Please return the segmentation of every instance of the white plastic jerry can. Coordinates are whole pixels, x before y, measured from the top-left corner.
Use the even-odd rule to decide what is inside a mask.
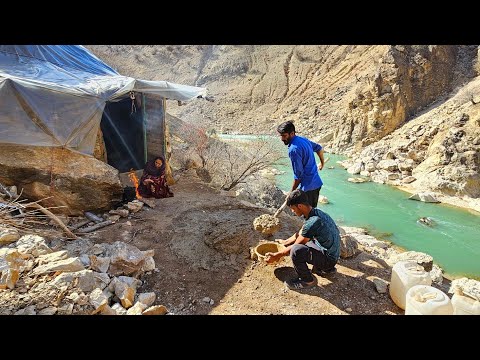
[[[453,306],[447,294],[438,289],[431,286],[423,285],[415,285],[408,290],[406,296],[406,302],[405,315],[453,315]]]
[[[455,293],[452,297],[451,301],[453,308],[453,315],[480,315],[480,301],[479,301],[468,296],[466,296]]]
[[[400,261],[395,264],[392,269],[391,281],[390,283],[389,290],[390,296],[396,305],[402,309],[405,309],[406,303],[406,293],[412,286],[419,285],[431,285],[432,280],[428,272],[425,271],[423,267],[419,265],[414,261]]]

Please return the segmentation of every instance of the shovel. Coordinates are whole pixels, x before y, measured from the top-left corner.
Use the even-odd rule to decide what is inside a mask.
[[[284,208],[285,208],[287,204],[287,200],[286,198],[284,202],[281,206],[275,213],[273,216],[273,217],[277,218]],[[325,165],[330,159],[329,157],[325,159],[324,164]],[[287,199],[290,193],[289,191],[286,196]]]

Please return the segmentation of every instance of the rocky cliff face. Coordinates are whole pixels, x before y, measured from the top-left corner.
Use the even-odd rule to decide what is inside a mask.
[[[384,148],[385,152],[377,156],[377,162],[388,153],[388,148],[402,143],[400,154],[408,154],[413,162],[404,175],[411,172],[420,186],[452,194],[478,195],[478,156],[476,112],[475,98],[469,109],[461,107],[468,104],[461,86],[469,82],[475,96],[476,85],[472,85],[478,70],[478,46],[432,45],[408,46],[367,46],[359,45],[337,46],[213,46],[86,46],[123,74],[155,80],[165,80],[206,87],[216,102],[196,101],[181,107],[170,103],[169,111],[182,118],[223,132],[275,134],[276,125],[285,120],[295,120],[298,134],[307,136],[323,144],[328,151],[360,157],[362,149],[375,153],[372,146]],[[397,160],[402,156],[390,151],[388,160]],[[457,127],[463,114],[469,118]],[[375,171],[377,164],[370,164],[369,169]]]

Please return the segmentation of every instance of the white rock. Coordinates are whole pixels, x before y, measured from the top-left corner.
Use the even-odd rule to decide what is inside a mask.
[[[45,241],[45,239],[37,235],[24,235],[17,241],[15,246],[20,253],[25,254],[31,254],[35,257],[53,252],[53,250],[48,247]]]
[[[348,173],[355,175],[360,173],[362,169],[362,163],[360,162],[356,162],[356,163],[349,167],[347,170]]]
[[[382,169],[391,172],[396,171],[398,170],[398,166],[396,161],[394,160],[382,160],[377,164],[376,168],[378,169]]]
[[[96,288],[90,293],[89,297],[89,301],[92,306],[94,306],[95,310],[94,313],[96,313],[102,311],[104,306],[108,304],[108,297],[104,294],[102,290],[98,288]]]
[[[353,233],[354,234],[350,234],[356,241],[364,246],[374,247],[378,247],[384,249],[388,248],[388,244],[386,242],[378,240],[375,237],[368,235],[357,234]]]
[[[397,173],[390,173],[387,175],[387,179],[390,180],[396,180],[400,178],[400,175]]]
[[[433,283],[440,285],[443,283],[443,271],[438,265],[434,264],[433,263],[432,269],[429,273]]]
[[[383,294],[387,292],[388,282],[380,278],[376,277],[373,277],[370,279],[374,284],[378,293]]]
[[[34,275],[39,275],[51,272],[55,272],[59,271],[66,272],[74,272],[79,271],[84,269],[84,267],[80,260],[76,257],[77,258],[69,258],[62,260],[52,262],[36,267],[33,271]]]
[[[4,226],[0,226],[0,246],[2,245],[9,244],[16,241],[21,237],[16,229]]]
[[[152,256],[146,258],[143,266],[142,267],[142,271],[147,272],[147,271],[151,271],[155,270],[155,262]]]
[[[151,307],[150,307],[143,311],[142,315],[163,315],[168,314],[168,311],[166,307],[162,305],[156,305]]]
[[[407,184],[411,183],[416,180],[416,178],[412,176],[408,176],[404,178],[403,177],[402,182]]]
[[[74,305],[73,303],[67,303],[57,308],[57,314],[60,315],[71,315],[73,311]]]
[[[127,310],[120,305],[122,304],[116,303],[111,307],[115,312],[116,310],[117,315],[125,315],[127,314]]]
[[[93,272],[95,286],[93,287],[97,287],[103,290],[104,289],[105,289],[110,282],[110,278],[108,274],[107,273],[103,273]]]
[[[146,307],[148,307],[152,305],[155,301],[156,299],[156,295],[154,292],[151,292],[147,293],[142,293],[138,295],[138,301],[146,305]]]
[[[68,252],[65,250],[61,250],[63,251],[58,251],[47,254],[41,255],[37,258],[37,261],[38,265],[42,265],[48,263],[66,259],[68,256]]]
[[[36,315],[35,307],[36,307],[35,305],[31,305],[17,311],[14,315]]]
[[[351,178],[351,177],[346,180],[353,183],[363,183],[371,181],[367,178],[363,178],[359,177]]]
[[[475,280],[464,277],[465,278],[456,279],[451,282],[450,288],[448,292],[469,297],[478,301],[480,301],[480,281]]]
[[[85,292],[89,292],[93,290],[96,286],[95,285],[95,279],[92,270],[83,270],[75,272],[63,273],[57,276],[54,280],[49,283],[57,288],[61,288],[63,286],[67,286],[71,284],[74,280],[78,278],[78,286],[81,290]]]
[[[138,302],[133,306],[128,309],[126,314],[129,315],[141,315],[142,313],[147,307],[146,305],[140,302]]]
[[[421,201],[429,203],[438,203],[440,202],[437,198],[436,200],[435,194],[434,194],[430,192],[420,192],[422,193],[417,193],[409,197],[409,199]]]
[[[115,294],[120,300],[123,307],[127,309],[131,307],[133,305],[136,292],[135,288],[129,286],[125,283],[118,280],[115,284]]]
[[[100,313],[102,315],[117,315],[117,311],[112,308],[111,308],[107,303],[102,309]]]
[[[90,260],[89,255],[85,254],[83,254],[79,256],[79,258],[83,265],[86,267],[90,266]]]
[[[48,307],[46,308],[41,310],[36,314],[39,315],[53,315],[57,312],[57,308],[55,307]]]
[[[142,285],[142,281],[138,279],[133,277],[123,276],[118,276],[118,280],[122,282],[135,289],[135,290],[139,288],[138,287]]]
[[[410,261],[408,260],[414,261],[418,264],[424,267],[425,271],[429,272],[432,270],[433,262],[433,258],[432,256],[422,252],[411,251],[407,251],[394,255],[390,256],[386,261],[390,266],[394,266],[397,262],[402,261]]]
[[[110,264],[110,257],[98,257],[95,255],[90,255],[90,265],[92,270],[97,271],[102,273],[106,273],[108,271]]]

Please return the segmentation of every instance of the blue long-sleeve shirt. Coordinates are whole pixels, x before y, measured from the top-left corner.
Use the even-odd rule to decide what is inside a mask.
[[[296,135],[292,140],[288,146],[288,155],[291,161],[295,180],[301,180],[300,189],[304,191],[308,191],[320,188],[323,184],[323,183],[318,173],[318,170],[314,155],[318,151],[322,149],[322,146],[309,140],[307,138]]]

